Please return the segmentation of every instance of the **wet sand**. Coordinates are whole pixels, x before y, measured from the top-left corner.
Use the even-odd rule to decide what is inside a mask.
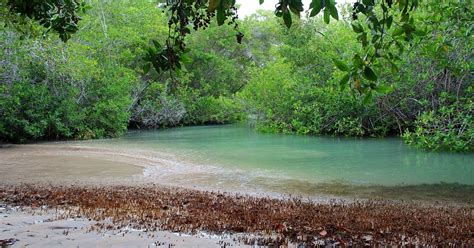
[[[49,145],[43,145],[12,145],[0,148],[0,182],[11,184],[27,183],[76,184],[96,184],[119,183],[131,183],[140,179],[143,175],[143,167],[136,161],[132,158],[119,155],[110,150],[100,150],[93,148],[77,146]]]
[[[263,194],[243,195],[238,186],[231,179],[227,185],[216,185],[220,189],[234,194],[205,192],[202,183],[213,184],[214,175],[205,172],[210,168],[193,168],[170,162],[175,160],[171,155],[132,150],[128,151],[64,144],[46,144],[3,146],[0,151],[0,211],[2,217],[0,224],[0,242],[11,239],[21,246],[31,245],[40,247],[115,246],[128,246],[146,247],[175,245],[181,247],[221,247],[225,244],[236,246],[251,244],[269,245],[274,244],[294,245],[305,244],[310,247],[315,244],[404,245],[408,244],[431,245],[473,245],[474,217],[472,210],[472,195],[461,194],[451,199],[443,186],[440,191],[430,192],[436,199],[445,196],[448,203],[439,204],[433,200],[423,204],[418,201],[413,202],[367,201],[334,201],[326,197],[310,198],[303,201],[299,198],[283,199],[286,195]],[[345,192],[369,192],[366,196],[373,196],[374,189],[342,186],[334,189],[333,185],[318,186],[297,182],[287,182],[288,188],[279,192],[292,193],[292,186],[298,193],[303,188],[330,195],[341,190]],[[183,186],[201,185],[198,190],[168,187],[173,182],[183,182]],[[392,188],[382,188],[380,194],[399,195],[399,191],[391,192]],[[151,167],[155,175],[165,175],[162,177],[151,177],[147,175]],[[403,189],[408,193],[420,188],[408,188]],[[6,210],[19,206],[21,210],[13,211]],[[235,238],[226,237],[231,232]],[[473,189],[461,189],[467,193]],[[201,233],[212,233],[206,236]],[[180,236],[175,233],[187,234]]]

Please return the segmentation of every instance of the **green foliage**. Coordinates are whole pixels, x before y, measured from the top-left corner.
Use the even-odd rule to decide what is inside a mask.
[[[432,144],[437,144],[443,149],[460,150],[472,150],[472,124],[456,125],[445,125],[444,131],[427,130],[426,126],[441,126],[446,120],[467,121],[472,120],[472,106],[461,104],[465,99],[472,98],[472,91],[467,90],[473,79],[468,72],[472,70],[472,41],[466,34],[465,24],[454,24],[465,12],[455,18],[447,18],[442,21],[426,21],[424,29],[433,34],[415,39],[416,43],[412,47],[412,53],[401,56],[394,66],[400,67],[400,73],[394,74],[392,68],[378,68],[378,74],[359,57],[354,57],[354,62],[361,65],[363,77],[356,80],[352,86],[362,90],[366,87],[373,89],[362,100],[345,87],[350,79],[353,80],[350,67],[339,57],[346,57],[359,48],[346,30],[347,26],[342,23],[332,25],[327,31],[320,23],[310,20],[293,25],[290,31],[274,35],[279,42],[277,51],[272,59],[278,61],[266,65],[252,73],[249,83],[239,95],[252,121],[256,122],[256,126],[263,131],[308,134],[323,134],[353,136],[380,136],[405,133],[405,140],[419,147],[439,149]],[[455,105],[457,117],[446,116],[446,109],[453,109]],[[421,125],[427,133],[416,133]],[[448,50],[443,50],[447,41],[451,44]],[[421,18],[427,19],[424,12],[418,12]],[[322,35],[311,30],[322,30]],[[442,32],[450,32],[445,37]],[[460,107],[455,104],[460,104],[465,107]],[[338,70],[334,70],[333,63]],[[431,12],[426,14],[433,16]]]
[[[344,80],[341,80],[341,84],[349,84],[356,86],[351,88],[362,94],[371,95],[374,88],[379,87],[374,83],[366,83],[360,80],[363,76],[370,81],[376,81],[377,77],[371,66],[384,59],[392,63],[399,58],[390,51],[393,46],[402,47],[404,43],[413,39],[416,29],[412,13],[419,5],[419,0],[405,0],[395,3],[391,0],[378,1],[366,0],[355,2],[351,10],[354,32],[358,33],[358,40],[364,49],[363,53],[355,52],[354,61],[350,67],[344,67],[345,71],[351,71],[344,76]],[[226,23],[233,26],[237,43],[241,44],[244,34],[238,29],[236,0],[206,0],[204,1],[167,1],[164,6],[170,17],[168,22],[169,32],[166,42],[162,43],[155,41],[153,48],[149,49],[146,59],[148,63],[145,67],[147,71],[152,65],[158,72],[181,69],[184,55],[188,50],[186,37],[191,33],[191,27],[195,30],[206,29],[210,26],[213,20],[220,26]],[[302,0],[280,0],[276,3],[274,13],[278,17],[283,19],[283,23],[289,30],[295,22],[293,17],[299,17],[305,10]],[[339,14],[334,0],[312,0],[308,9],[309,17],[314,17],[322,11],[324,23],[329,24],[331,17],[339,21]],[[396,17],[398,27],[393,30],[392,25]],[[359,18],[364,20],[359,22]]]
[[[325,87],[316,87],[309,83],[302,82],[292,71],[292,64],[277,62],[268,66],[264,69],[256,71],[246,88],[239,96],[251,118],[256,122],[259,129],[266,131],[307,134],[334,134],[352,136],[361,136],[365,134],[360,117],[364,112],[364,105],[347,93],[343,94],[329,86]]]
[[[3,66],[0,72],[2,80],[1,86],[2,94],[0,109],[0,139],[15,142],[25,142],[30,140],[43,139],[86,138],[111,137],[119,135],[126,130],[129,117],[130,93],[131,87],[136,80],[131,70],[120,66],[115,66],[110,62],[98,62],[106,55],[98,53],[94,56],[90,55],[90,46],[73,40],[67,45],[48,39],[40,41],[23,40],[10,29],[0,33],[1,42],[8,45],[2,50],[1,59]]]
[[[177,92],[177,98],[182,100],[186,110],[186,114],[181,122],[185,125],[192,125],[215,124],[222,124],[235,122],[243,119],[243,114],[241,108],[231,99],[223,96],[215,97],[211,95],[205,96],[200,96],[198,91],[185,87],[187,88],[181,88],[179,92]]]
[[[370,98],[378,84],[361,81],[363,77],[370,81],[377,81],[377,76],[372,66],[382,59],[387,59],[392,65],[397,58],[390,50],[394,46],[398,46],[403,53],[402,42],[411,41],[416,30],[412,12],[419,6],[419,0],[403,0],[395,3],[391,0],[377,1],[368,0],[355,2],[351,10],[354,32],[358,33],[358,40],[364,49],[363,54],[356,52],[351,65],[342,67],[347,72],[340,81],[341,85],[350,84],[358,93],[366,94],[366,99]],[[168,35],[166,41],[162,43],[157,40],[152,40],[154,45],[149,48],[144,58],[146,62],[143,68],[147,73],[153,65],[157,72],[180,70],[188,52],[186,37],[191,33],[191,27],[196,30],[209,28],[214,18],[219,26],[227,22],[234,27],[236,40],[240,44],[244,36],[239,30],[239,24],[236,20],[237,16],[236,0],[206,0],[204,1],[167,1],[163,6],[169,14],[168,23]],[[85,4],[79,0],[57,1],[34,1],[30,3],[20,1],[8,0],[7,4],[11,11],[38,20],[43,26],[57,30],[64,41],[69,40],[70,34],[77,31],[78,12],[85,9]],[[289,28],[294,24],[292,15],[299,17],[305,9],[302,0],[280,0],[275,6],[275,15],[282,18],[285,25]],[[328,25],[331,17],[339,21],[339,14],[334,0],[312,0],[308,10],[310,18],[323,11],[323,20]],[[394,18],[398,18],[396,30],[390,32]],[[358,23],[359,15],[363,15],[363,21]],[[344,65],[338,62],[338,66]]]
[[[342,12],[336,12],[334,1],[311,1],[309,16],[321,15],[315,18],[294,18],[301,13],[300,1],[280,1],[278,7],[282,18],[275,18],[272,12],[261,11],[243,20],[229,20],[235,13],[232,1],[171,1],[171,17],[161,12],[152,0],[89,1],[92,8],[82,15],[81,28],[66,44],[46,36],[43,40],[21,34],[22,27],[41,33],[46,28],[32,25],[28,18],[19,18],[26,22],[13,30],[8,28],[0,32],[1,49],[0,60],[0,139],[17,142],[41,139],[78,139],[118,136],[128,128],[158,128],[175,126],[230,123],[246,119],[262,131],[322,135],[369,136],[402,135],[407,143],[417,147],[439,150],[472,151],[472,121],[473,21],[469,1],[438,1],[434,4],[412,1],[390,2],[359,1],[356,6],[341,6]],[[178,13],[180,3],[201,21],[195,26],[204,30],[192,32],[172,16]],[[171,19],[172,38],[177,37],[179,43],[171,43],[168,30]],[[331,17],[340,21],[327,24]],[[417,12],[408,11],[412,7],[418,7]],[[4,13],[6,7],[2,5],[0,11]],[[181,70],[169,71],[173,66]]]
[[[75,124],[77,124],[73,118],[66,121],[58,121],[63,116],[67,116],[67,112],[72,106],[67,101],[59,102],[52,101],[47,89],[44,85],[32,85],[27,82],[17,82],[10,88],[2,87],[2,95],[6,96],[1,98],[0,105],[3,106],[1,114],[0,131],[0,136],[8,140],[24,142],[31,139],[39,139],[56,134],[68,137],[72,136],[72,132]]]
[[[63,0],[59,1],[55,0],[31,0],[27,1],[21,0],[2,0],[1,5],[7,5],[10,12],[17,13],[23,18],[29,18],[35,20],[45,28],[46,28],[46,32],[53,30],[58,33],[61,40],[65,42],[71,38],[71,35],[78,31],[78,23],[80,19],[79,14],[85,12],[90,6],[86,5],[85,2],[77,0]],[[10,25],[20,21],[17,15],[11,14],[8,21]]]
[[[441,103],[442,107],[436,111],[427,111],[421,114],[414,123],[414,130],[404,133],[403,138],[409,144],[421,148],[432,150],[472,151],[474,151],[474,103],[472,98],[464,98],[458,99],[450,104],[448,99],[444,96]],[[471,93],[474,88],[471,88]]]
[[[87,129],[91,131],[93,134],[92,138],[103,137],[115,137],[120,135],[126,130],[130,114],[127,110],[131,102],[130,97],[130,85],[129,83],[135,80],[133,75],[129,74],[128,70],[124,69],[116,69],[114,70],[107,70],[98,81],[93,82],[91,89],[91,93],[88,94],[89,101],[86,104],[86,117],[84,120],[87,125]]]

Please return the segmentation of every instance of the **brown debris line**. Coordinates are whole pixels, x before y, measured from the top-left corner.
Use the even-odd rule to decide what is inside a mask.
[[[0,185],[0,202],[11,205],[38,208],[45,205],[54,208],[68,210],[60,218],[82,217],[100,221],[93,229],[97,231],[113,230],[128,227],[143,229],[150,231],[161,230],[188,233],[203,231],[213,233],[238,233],[255,234],[239,240],[249,244],[284,244],[290,242],[295,242],[312,246],[317,240],[345,245],[398,245],[411,244],[445,246],[474,246],[474,211],[471,207],[459,206],[437,206],[403,202],[377,201],[364,201],[352,202],[334,201],[327,203],[317,203],[297,198],[287,199],[278,199],[161,187],[153,185],[147,186],[62,186],[27,185],[16,186]]]

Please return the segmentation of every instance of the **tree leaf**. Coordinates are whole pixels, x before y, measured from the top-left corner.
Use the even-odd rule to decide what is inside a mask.
[[[325,8],[324,11],[324,22],[327,24],[329,24],[330,20],[330,13],[328,8]]]
[[[364,62],[363,61],[361,57],[357,54],[355,56],[354,54],[353,61],[352,59],[353,65],[356,66],[354,67],[358,69],[362,68]]]
[[[219,26],[223,25],[226,19],[224,8],[221,5],[217,10],[217,15],[216,13],[217,21],[217,22]]]
[[[320,13],[321,10],[323,6],[323,1],[321,0],[312,0],[311,4],[310,5],[311,12],[310,13],[310,17],[313,17]]]
[[[285,24],[287,28],[290,28],[292,24],[292,19],[291,15],[289,11],[285,12],[283,14],[283,19]]]
[[[394,36],[398,36],[404,33],[406,31],[402,28],[399,28],[395,29],[395,30],[392,35]]]
[[[393,22],[393,16],[388,16],[390,17],[387,17],[385,21],[387,25],[387,28],[390,29]]]
[[[362,43],[363,47],[367,47],[368,43],[367,37],[367,33],[363,32],[359,34],[357,38],[361,43]]]
[[[330,14],[334,19],[339,20],[338,13],[337,9],[335,5],[330,5],[328,6]]]
[[[368,104],[372,99],[372,91],[369,91],[365,96],[363,100],[363,104]]]
[[[352,29],[353,27],[354,32],[359,33],[363,32],[363,28],[360,23],[356,23],[355,25],[355,23],[351,23]]]
[[[156,40],[153,39],[152,42],[157,50],[161,50],[162,48],[161,44]]]
[[[297,15],[300,16],[300,12],[302,12],[304,11],[303,4],[301,0],[293,0],[289,2],[289,7],[292,12]]]
[[[342,71],[347,71],[345,72],[349,71],[349,66],[345,63],[342,61],[335,58],[333,58],[333,61],[337,68]]]
[[[403,12],[406,12],[408,8],[408,0],[399,0],[399,10]]]
[[[348,73],[346,73],[341,79],[339,82],[339,85],[341,90],[345,88],[347,85],[350,79],[350,74]]]
[[[377,77],[374,71],[368,66],[366,66],[364,70],[363,74],[365,78],[372,81],[376,81],[377,79]]]
[[[150,63],[146,63],[143,68],[144,75],[145,74],[146,74],[150,71],[151,65]]]
[[[392,61],[390,61],[390,65],[391,71],[393,74],[397,73],[399,70],[396,64]]]

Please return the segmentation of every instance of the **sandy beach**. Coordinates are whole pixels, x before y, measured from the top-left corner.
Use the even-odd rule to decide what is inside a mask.
[[[146,167],[146,156],[116,153],[117,151],[98,150],[85,147],[65,147],[42,145],[9,146],[0,150],[0,215],[0,239],[3,245],[17,247],[209,247],[244,247],[250,245],[295,247],[299,245],[310,247],[321,245],[398,245],[473,246],[474,222],[472,205],[468,204],[389,200],[367,200],[361,199],[343,200],[314,199],[284,195],[249,195],[244,193],[198,190],[148,182],[143,172]]]
[[[104,230],[99,232],[89,230],[99,222],[86,218],[65,218],[58,216],[57,208],[53,211],[44,205],[40,207],[20,204],[5,204],[9,197],[1,197],[0,206],[0,244],[7,247],[151,247],[220,247],[231,244],[235,247],[246,247],[242,244],[238,244],[226,235],[212,235],[204,233],[193,235],[177,232],[156,230],[151,233],[142,229],[124,228],[111,231]],[[112,185],[134,185],[144,183],[143,174],[143,159],[126,155],[120,156],[114,151],[99,150],[83,147],[69,147],[45,145],[10,145],[0,148],[0,188],[3,190],[12,185],[18,186],[24,183],[30,183],[40,185]],[[63,209],[59,213],[64,213]]]
[[[0,225],[0,240],[3,240],[5,244],[10,243],[12,247],[222,247],[225,243],[227,246],[232,243],[232,247],[247,247],[244,245],[238,244],[229,237],[203,234],[199,235],[189,235],[164,231],[155,231],[151,234],[142,230],[128,229],[100,232],[95,232],[87,231],[97,222],[82,218],[57,219],[56,214],[47,211],[37,212],[34,214],[29,210],[16,208],[0,207],[0,214],[1,218]]]

